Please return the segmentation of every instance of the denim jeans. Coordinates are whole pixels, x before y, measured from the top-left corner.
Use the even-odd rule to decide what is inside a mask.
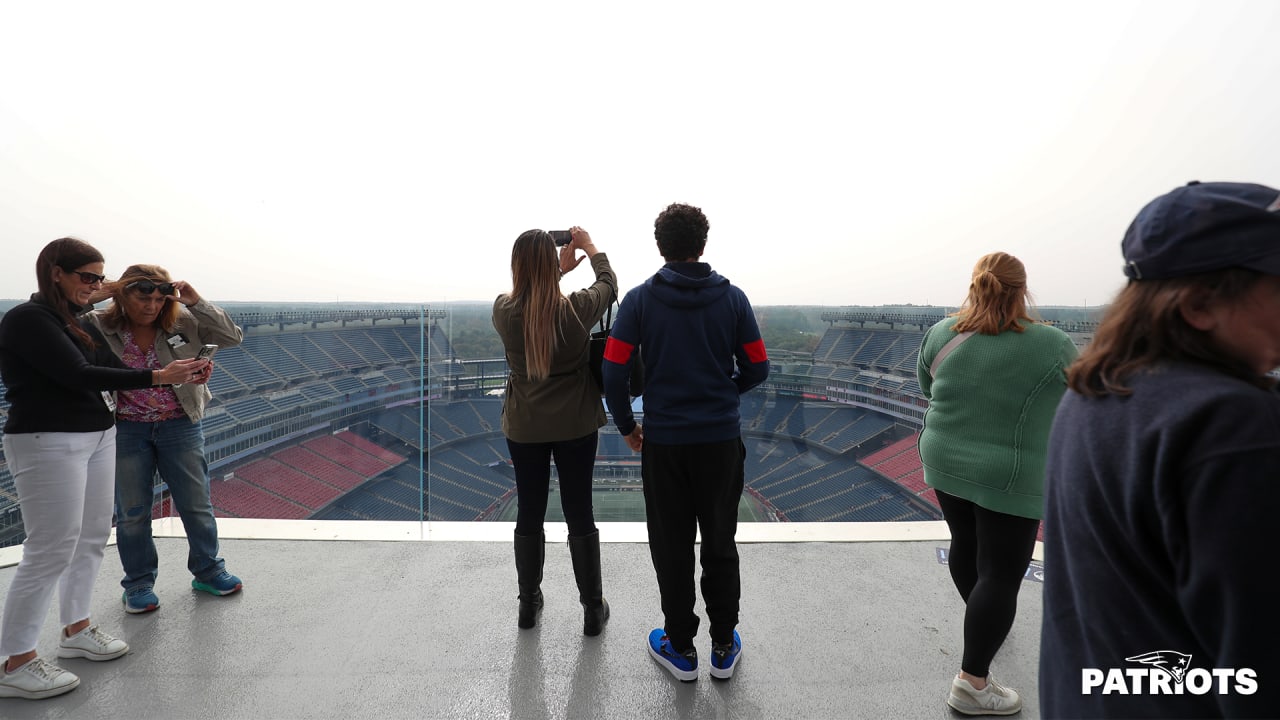
[[[117,546],[125,574],[121,584],[125,589],[155,583],[158,571],[158,557],[152,534],[152,514],[154,479],[157,472],[168,486],[173,506],[184,525],[189,547],[188,568],[196,579],[204,581],[222,573],[225,563],[218,555],[219,546],[216,522],[213,511],[201,423],[182,418],[149,423],[118,420],[116,478]]]

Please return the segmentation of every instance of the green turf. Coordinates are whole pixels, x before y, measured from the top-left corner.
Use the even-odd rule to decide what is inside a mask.
[[[598,486],[593,489],[592,502],[596,522],[642,522],[646,519],[643,494],[639,486],[629,486],[625,489],[616,489],[607,486],[603,488]],[[740,522],[760,522],[765,516],[756,502],[744,494],[739,504],[738,518]],[[552,486],[545,520],[551,522],[563,522],[564,518],[560,503],[558,487]],[[495,520],[515,522],[516,518],[516,504],[513,498],[499,512]]]

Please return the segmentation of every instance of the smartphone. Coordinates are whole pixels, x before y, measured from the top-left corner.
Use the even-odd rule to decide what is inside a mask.
[[[553,230],[547,232],[552,238],[556,246],[564,246],[569,244],[572,239],[570,231],[566,230]]]
[[[216,352],[219,348],[219,346],[215,344],[204,344],[199,351],[195,359],[210,359]]]

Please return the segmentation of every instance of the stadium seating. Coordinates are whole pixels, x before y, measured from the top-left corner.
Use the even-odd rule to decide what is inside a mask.
[[[215,395],[204,420],[206,440],[218,452],[214,502],[220,515],[251,517],[374,519],[418,519],[421,507],[430,519],[469,521],[490,516],[513,496],[514,482],[505,440],[500,433],[501,399],[456,396],[449,378],[462,377],[464,366],[455,360],[446,334],[433,323],[423,338],[416,324],[387,323],[308,329],[293,325],[277,331],[252,331],[240,347],[221,349],[210,387]],[[823,335],[813,356],[791,358],[774,366],[783,381],[775,390],[767,385],[741,397],[740,417],[747,449],[746,470],[749,490],[790,521],[924,519],[935,518],[912,496],[936,505],[934,493],[923,484],[914,436],[900,439],[903,421],[871,409],[821,400],[834,385],[910,403],[920,393],[914,367],[922,332],[832,326]],[[432,400],[424,414],[413,403],[423,354],[429,361],[428,384],[446,388],[445,399]],[[598,453],[602,458],[639,460],[611,427],[601,430]],[[11,479],[0,454],[0,523],[15,502]],[[426,495],[422,491],[417,449],[424,439],[432,455],[426,462]],[[280,442],[269,451],[254,453],[253,443]],[[8,410],[0,384],[0,422]],[[162,497],[154,512],[170,513]],[[355,430],[327,433],[349,422]]]

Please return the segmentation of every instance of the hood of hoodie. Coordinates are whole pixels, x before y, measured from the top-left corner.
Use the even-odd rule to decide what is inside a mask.
[[[645,283],[655,297],[666,305],[677,308],[687,308],[704,306],[714,302],[723,296],[730,288],[730,281],[712,270],[709,264],[700,262],[669,262]]]

